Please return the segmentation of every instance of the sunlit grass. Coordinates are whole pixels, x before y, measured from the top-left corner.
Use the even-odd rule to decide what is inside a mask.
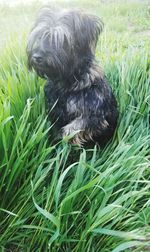
[[[0,251],[27,251],[89,252],[150,251],[150,173],[149,169],[150,163],[150,77],[149,40],[139,41],[136,36],[131,36],[124,32],[121,36],[118,32],[117,35],[107,26],[96,51],[97,60],[101,62],[108,80],[117,98],[120,114],[117,130],[113,138],[104,149],[96,149],[86,150],[71,146],[65,141],[54,144],[50,123],[46,116],[43,89],[45,81],[39,78],[35,74],[28,71],[25,52],[26,38],[12,40],[8,47],[1,53],[0,66]],[[120,10],[121,15],[126,15],[127,7],[125,11]]]

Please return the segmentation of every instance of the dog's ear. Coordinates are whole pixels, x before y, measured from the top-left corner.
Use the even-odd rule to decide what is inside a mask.
[[[87,48],[87,50],[92,49],[90,50],[95,50],[98,39],[99,36],[103,29],[104,24],[103,23],[99,17],[93,15],[89,15],[85,13],[79,12],[75,12],[73,16],[74,30],[74,34],[77,48],[78,46],[80,50],[84,50],[84,52]]]

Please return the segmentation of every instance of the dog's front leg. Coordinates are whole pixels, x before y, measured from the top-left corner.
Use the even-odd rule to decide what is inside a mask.
[[[85,121],[81,115],[80,117],[78,117],[62,128],[62,135],[63,137],[71,135],[74,135],[71,141],[74,144],[78,144],[76,145],[82,146],[86,140],[84,138],[85,125]]]
[[[84,124],[84,120],[81,115],[80,117],[78,117],[62,128],[62,135],[63,137],[66,136],[74,134],[84,130],[85,126]]]

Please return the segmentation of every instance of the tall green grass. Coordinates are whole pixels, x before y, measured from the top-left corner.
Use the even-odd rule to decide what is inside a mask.
[[[102,149],[95,148],[86,150],[71,146],[66,139],[54,144],[51,130],[52,126],[46,116],[43,89],[45,81],[39,78],[33,73],[28,71],[25,52],[25,43],[26,39],[11,41],[11,46],[9,45],[1,55],[0,64],[0,251],[27,252],[89,252],[150,251],[150,68],[149,41],[140,40],[126,33],[114,35],[109,26],[109,33],[105,31],[97,48],[96,57],[102,63],[106,76],[117,98],[120,114],[117,130],[112,140]],[[126,15],[127,9],[122,8],[116,10],[122,15]],[[93,9],[96,9],[93,2]]]
[[[131,251],[130,247],[135,251],[150,251],[150,183],[149,179],[150,175],[149,169],[150,163],[150,123],[149,119],[150,111],[150,64],[148,54],[148,50],[144,49],[129,48],[121,54],[117,49],[113,57],[106,56],[104,47],[102,56],[105,72],[118,100],[120,116],[116,133],[112,141],[103,149],[86,150],[73,147],[64,141],[54,144],[50,143],[51,127],[50,123],[46,118],[43,93],[44,81],[36,77],[34,73],[28,72],[24,50],[17,48],[8,48],[1,58],[0,79],[0,196],[0,218],[1,228],[0,245],[1,251],[32,251],[100,251],[108,252]]]

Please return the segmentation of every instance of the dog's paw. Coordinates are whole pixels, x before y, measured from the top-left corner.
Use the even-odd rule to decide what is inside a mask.
[[[69,125],[67,125],[63,127],[62,130],[62,137],[69,136],[72,132],[71,131],[71,127],[70,129]]]

